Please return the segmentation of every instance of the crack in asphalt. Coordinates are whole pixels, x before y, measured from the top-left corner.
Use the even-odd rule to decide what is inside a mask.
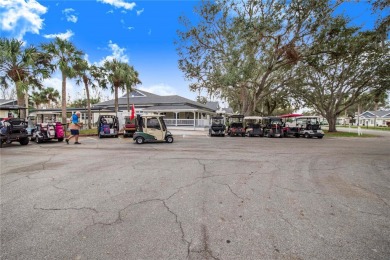
[[[63,208],[46,208],[36,207],[36,204],[35,206],[34,204],[33,209],[47,211],[59,211],[76,210],[89,210],[95,212],[93,213],[97,213],[99,212],[95,209],[90,207],[85,207],[77,208],[73,207]]]
[[[245,199],[241,197],[236,193],[233,191],[229,184],[217,182],[213,180],[212,181],[213,183],[224,186],[227,186],[231,193],[236,197],[243,201],[245,200]]]
[[[314,194],[321,195],[326,195],[326,194],[318,192],[312,191],[301,190],[297,189],[293,189],[285,187],[282,187],[278,185],[274,184],[274,187],[278,187],[277,188],[289,191],[293,193],[297,192],[300,193]]]

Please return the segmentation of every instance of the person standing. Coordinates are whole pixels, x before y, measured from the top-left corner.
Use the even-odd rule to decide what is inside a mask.
[[[80,144],[82,143],[78,142],[79,135],[79,131],[82,125],[83,124],[79,121],[80,115],[80,111],[75,111],[77,112],[73,114],[71,118],[70,127],[69,125],[71,135],[67,138],[65,140],[67,144],[69,144],[69,140],[75,137],[75,143],[73,144]]]

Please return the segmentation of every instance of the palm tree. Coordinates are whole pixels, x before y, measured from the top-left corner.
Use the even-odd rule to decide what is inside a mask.
[[[53,103],[57,104],[59,99],[61,98],[59,91],[51,87],[45,88],[42,92],[46,102],[45,103],[45,104],[49,104]]]
[[[27,106],[25,97],[30,87],[40,89],[43,87],[42,80],[49,77],[52,70],[50,63],[50,56],[47,55],[39,51],[36,47],[32,46],[23,49],[23,42],[15,39],[10,39],[0,38],[0,82],[3,88],[6,89],[11,85],[15,85],[18,105],[23,108]],[[20,110],[20,118],[26,118],[26,110]]]
[[[91,107],[90,96],[89,87],[90,85],[93,89],[94,88],[96,87],[94,83],[93,82],[93,78],[89,72],[90,68],[87,61],[85,60],[79,60],[74,66],[73,68],[75,69],[77,77],[76,84],[80,86],[81,82],[84,84],[84,89],[85,87],[86,94],[88,113],[88,129],[91,129],[91,116],[92,118]]]
[[[41,104],[48,104],[50,105],[53,101],[53,103],[57,103],[59,98],[60,98],[60,95],[58,91],[51,87],[47,87],[49,88],[44,89],[39,92],[32,91],[31,99],[35,105],[37,109],[38,109]]]
[[[117,114],[118,110],[118,93],[119,89],[123,90],[129,86],[131,87],[133,83],[133,76],[131,72],[131,67],[126,63],[114,59],[111,61],[105,61],[104,64],[105,74],[109,83],[111,83],[111,89],[113,93],[114,91],[115,101],[115,111]]]
[[[83,54],[83,52],[77,49],[70,41],[56,37],[54,41],[50,43],[41,45],[42,49],[52,56],[54,63],[55,68],[61,70],[62,80],[62,94],[61,92],[62,101],[61,105],[62,109],[62,123],[65,124],[67,116],[66,115],[66,106],[67,108],[66,99],[66,78],[73,78],[77,75],[74,69],[73,70],[73,65],[76,64]]]
[[[128,113],[130,110],[130,105],[129,96],[131,90],[132,92],[132,88],[137,85],[142,83],[139,78],[139,73],[135,70],[133,66],[130,66],[129,69],[132,76],[132,84],[128,85],[126,85],[127,99],[127,107]]]
[[[31,100],[34,104],[36,109],[39,109],[41,104],[44,104],[46,102],[45,98],[42,94],[42,92],[37,92],[33,91],[30,97]]]

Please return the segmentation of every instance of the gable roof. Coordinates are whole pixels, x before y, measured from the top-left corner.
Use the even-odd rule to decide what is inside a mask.
[[[366,111],[360,114],[361,117],[368,118],[374,118],[375,116],[377,117],[386,118],[390,117],[390,110],[380,110],[378,111]]]
[[[217,101],[208,101],[205,105],[212,109],[216,111],[220,108],[219,106],[219,102]]]
[[[137,107],[143,107],[143,108],[155,106],[182,106],[187,105],[191,107],[212,111],[216,111],[215,110],[204,104],[176,95],[162,96],[151,93],[141,90],[135,90],[130,93],[129,97],[129,101],[131,105],[133,104]],[[106,101],[95,104],[94,103],[94,107],[113,107],[115,100]],[[127,106],[127,95],[118,98],[118,106],[121,107]]]
[[[2,106],[17,105],[17,100],[13,99],[0,99],[0,105]]]

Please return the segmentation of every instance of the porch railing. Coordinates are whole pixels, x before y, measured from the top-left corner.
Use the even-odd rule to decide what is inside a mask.
[[[202,127],[206,126],[209,126],[208,120],[206,119],[195,119],[195,122],[194,121],[194,119],[170,119],[164,118],[165,124],[168,126],[194,126],[195,123],[195,127],[196,126]]]

